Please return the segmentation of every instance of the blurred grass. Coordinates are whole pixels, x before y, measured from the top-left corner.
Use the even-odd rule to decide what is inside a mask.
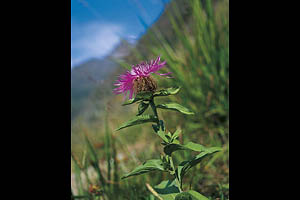
[[[117,60],[120,65],[127,68],[132,64],[141,62],[141,60],[150,60],[159,55],[168,62],[165,72],[172,71],[174,79],[156,78],[161,88],[175,86],[181,86],[182,88],[178,95],[159,99],[156,103],[177,102],[195,111],[195,116],[187,116],[169,111],[158,110],[159,114],[166,124],[166,129],[172,132],[179,128],[184,130],[179,139],[184,143],[190,141],[197,142],[209,147],[214,146],[223,147],[222,151],[198,166],[185,177],[183,190],[192,189],[200,192],[211,199],[229,199],[229,143],[228,139],[229,131],[229,18],[229,1],[225,0],[213,1],[208,0],[204,1],[194,0],[184,1],[176,0],[168,4],[165,14],[161,17],[168,22],[154,25],[141,39],[136,47],[131,50],[131,54],[123,60]],[[99,199],[155,199],[146,188],[145,183],[155,186],[162,180],[167,179],[169,175],[156,172],[120,181],[119,177],[147,159],[154,158],[159,158],[160,146],[160,140],[151,132],[151,125],[133,127],[119,132],[112,132],[122,123],[135,115],[137,109],[136,105],[121,107],[122,96],[108,96],[103,102],[106,106],[106,110],[93,124],[87,123],[79,118],[72,123],[72,170],[74,179],[72,182],[73,194],[93,198],[88,191],[88,185],[93,184],[100,185],[104,191],[104,195]],[[192,156],[190,152],[179,152],[175,154],[174,162],[177,163]],[[146,25],[141,16],[139,16],[141,23]],[[78,163],[84,163],[86,166],[82,166]],[[167,23],[167,27],[163,26]]]

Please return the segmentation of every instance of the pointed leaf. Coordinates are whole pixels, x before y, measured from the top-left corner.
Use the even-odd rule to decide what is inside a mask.
[[[155,106],[158,108],[162,109],[166,109],[178,111],[184,114],[190,115],[195,113],[191,111],[187,108],[179,104],[175,103],[168,103],[166,104],[162,104]]]
[[[157,134],[165,143],[169,143],[169,138],[168,140],[167,136],[164,131],[159,130],[157,133]]]
[[[174,144],[180,144],[179,140],[177,139],[171,139],[171,143]]]
[[[149,106],[149,104],[142,101],[139,105],[138,108],[138,112],[137,116],[138,116],[144,113],[145,110],[146,112],[146,110]]]
[[[163,89],[159,91],[155,92],[153,96],[155,97],[158,96],[163,96],[174,95],[178,93],[180,89],[180,87],[173,87],[171,88]]]
[[[157,120],[158,119],[154,116],[150,115],[140,115],[142,116],[138,116],[123,124],[122,126],[115,130],[117,131],[122,129],[128,127],[144,123],[151,122],[156,122]]]
[[[169,155],[171,155],[172,152],[179,150],[189,150],[201,152],[204,151],[210,152],[213,151],[215,147],[211,148],[207,148],[200,144],[195,143],[191,142],[189,142],[185,145],[177,144],[175,143],[169,144],[164,147],[164,152]]]
[[[167,135],[170,140],[172,136],[172,135],[169,131],[167,134]]]
[[[177,130],[173,133],[172,138],[173,140],[178,138],[181,132],[181,130],[179,129]]]
[[[184,146],[184,147],[191,150],[200,152],[202,151],[206,151],[210,152],[211,151],[210,148],[207,148],[200,144],[195,143],[191,142],[189,142],[185,145]]]
[[[141,165],[137,167],[131,172],[125,175],[120,179],[122,179],[129,178],[127,177],[138,175],[152,171],[158,170],[163,171],[164,171],[163,163],[162,160],[158,159],[153,159],[145,162]]]

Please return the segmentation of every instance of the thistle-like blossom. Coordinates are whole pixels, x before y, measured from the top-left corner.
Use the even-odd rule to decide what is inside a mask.
[[[129,72],[128,70],[123,74],[119,76],[119,78],[114,85],[119,87],[114,89],[114,93],[117,94],[122,94],[123,92],[125,99],[129,91],[129,98],[132,99],[133,95],[143,91],[150,91],[154,92],[157,88],[157,85],[155,81],[151,76],[152,73],[162,76],[167,76],[169,79],[170,77],[166,75],[168,75],[172,73],[170,72],[163,74],[157,72],[166,65],[166,61],[160,63],[160,56],[158,56],[156,60],[151,60],[150,63],[144,62],[140,63],[135,66],[133,65],[131,70]]]

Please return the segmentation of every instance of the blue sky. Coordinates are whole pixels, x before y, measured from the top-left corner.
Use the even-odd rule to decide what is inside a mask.
[[[144,26],[140,23],[139,16],[149,25],[158,19],[164,8],[164,4],[168,3],[171,0],[71,0],[71,63],[72,67],[92,58],[101,58],[109,54],[120,41],[121,38],[128,40],[130,42],[134,42],[146,31]]]

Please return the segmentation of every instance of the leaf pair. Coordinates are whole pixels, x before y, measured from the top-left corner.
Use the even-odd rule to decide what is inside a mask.
[[[151,115],[142,115],[147,108],[149,107],[149,103],[142,102],[139,104],[137,117],[134,118],[127,122],[122,125],[116,131],[120,130],[127,127],[148,122],[156,122],[157,120],[157,118],[155,116]],[[158,108],[172,110],[178,111],[184,114],[191,115],[189,114],[194,114],[193,112],[186,108],[178,104],[174,103],[171,103],[167,104],[162,104],[155,106]],[[154,128],[156,132],[159,130]]]
[[[201,160],[207,156],[217,152],[221,150],[221,148],[215,147],[207,148],[199,144],[198,144],[190,142],[186,145],[170,144],[165,147],[177,147],[172,149],[173,151],[187,149],[196,151],[200,151],[202,152],[192,159],[188,161],[185,161],[179,164],[178,168],[176,170],[176,175],[181,183],[182,178],[187,171],[192,167],[199,163]],[[138,175],[152,171],[157,170],[162,171],[166,171],[163,161],[160,159],[153,159],[145,162],[141,165],[136,168],[131,172],[123,176],[122,179],[132,176]],[[163,151],[169,151],[167,150],[163,149],[165,150]]]
[[[123,106],[132,104],[138,102],[142,100],[147,101],[149,101],[155,97],[162,96],[174,95],[178,93],[180,89],[180,87],[170,87],[172,88],[163,89],[159,91],[153,93],[151,92],[144,92],[138,93],[135,97],[135,98],[129,100],[122,104]]]
[[[173,95],[178,93],[180,89],[180,87],[173,87],[175,88],[171,88],[163,89],[159,91],[153,93],[151,92],[142,92],[136,95],[135,98],[129,100],[124,103],[123,105],[128,105],[139,102],[137,117],[136,117],[125,123],[120,126],[116,131],[120,130],[127,127],[144,123],[151,122],[157,122],[157,118],[155,116],[151,115],[142,115],[147,109],[148,108],[150,103],[152,102],[153,104],[153,99],[154,97],[163,96]],[[194,114],[193,112],[183,106],[176,103],[168,103],[166,104],[154,105],[154,109],[156,113],[156,108],[179,111],[184,114]],[[156,133],[161,128],[156,125],[153,126],[153,127]]]

